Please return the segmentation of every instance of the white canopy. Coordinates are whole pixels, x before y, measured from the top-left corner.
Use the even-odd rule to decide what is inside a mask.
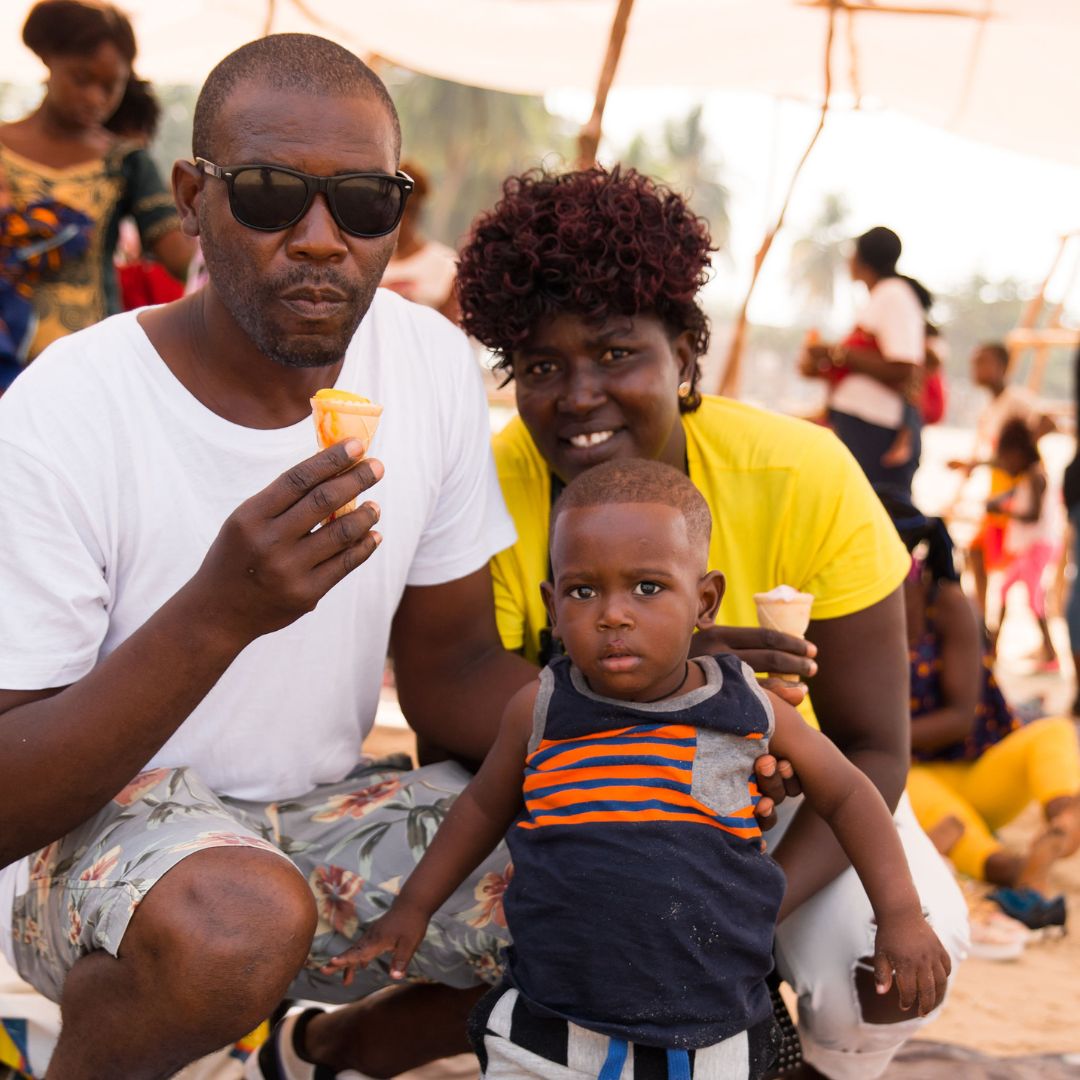
[[[971,138],[1062,161],[1080,163],[1080,3],[1075,0],[846,0],[838,14],[834,61],[837,103],[887,106]],[[236,46],[267,30],[305,30],[330,36],[363,53],[379,55],[414,70],[480,86],[531,93],[571,87],[595,90],[617,0],[290,0],[120,0],[132,14],[140,42],[139,72],[156,81],[198,83],[218,59]],[[615,84],[624,87],[675,86],[748,89],[814,102],[820,99],[829,0],[636,0]],[[30,4],[9,0],[0,7],[0,77],[14,82],[41,77],[40,65],[19,43],[19,27]]]

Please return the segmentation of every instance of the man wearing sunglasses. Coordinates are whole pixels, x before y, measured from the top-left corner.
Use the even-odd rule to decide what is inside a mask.
[[[514,539],[490,462],[486,405],[467,339],[440,315],[377,289],[412,182],[398,170],[401,131],[385,87],[354,55],[322,38],[283,34],[244,46],[211,73],[196,111],[193,161],[177,163],[172,179],[185,233],[201,240],[210,284],[175,304],[117,317],[58,343],[0,403],[0,526],[6,549],[0,573],[0,855],[0,946],[25,979],[62,1005],[64,1028],[48,1074],[55,1078],[161,1077],[252,1030],[288,994],[332,1002],[360,999],[389,981],[377,971],[349,987],[317,970],[387,906],[468,776],[449,761],[416,771],[361,761],[360,744],[373,721],[388,644],[396,659],[402,705],[412,725],[465,759],[480,760],[493,739],[504,701],[535,672],[498,643],[487,560]],[[255,1078],[333,1076],[304,1058],[387,1076],[466,1047],[464,1020],[506,936],[485,896],[496,896],[508,868],[501,854],[452,902],[413,974],[430,979],[341,1011],[291,1019],[248,1070]],[[316,453],[308,398],[333,385],[380,401],[386,411],[369,460],[350,442]],[[330,513],[359,495],[359,509],[319,528]]]

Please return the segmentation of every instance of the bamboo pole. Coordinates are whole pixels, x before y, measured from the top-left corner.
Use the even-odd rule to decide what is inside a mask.
[[[602,123],[608,95],[616,73],[634,0],[619,0],[613,21],[607,49],[597,88],[592,114],[578,135],[577,168],[587,168],[594,165],[602,132]]]
[[[1065,234],[1061,236],[1056,254],[1037,294],[1029,301],[1021,315],[1016,329],[1031,329],[1035,327],[1046,301],[1046,292],[1064,255],[1071,234]]]
[[[796,0],[799,7],[822,8],[837,6],[851,12],[877,14],[930,16],[979,20],[985,20],[992,17],[992,12],[942,6],[938,7],[918,7],[897,3],[890,4],[869,2],[855,2],[855,0],[828,0]]]
[[[824,59],[824,94],[817,126],[793,173],[775,224],[767,231],[755,257],[749,286],[737,317],[719,390],[724,396],[737,396],[741,377],[742,359],[748,322],[748,310],[761,269],[776,236],[783,225],[797,180],[823,129],[831,103],[832,83],[832,50],[835,34],[836,15],[842,0],[829,0],[830,5]]]

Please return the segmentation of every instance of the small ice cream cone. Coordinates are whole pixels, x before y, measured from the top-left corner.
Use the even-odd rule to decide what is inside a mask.
[[[809,623],[814,598],[812,594],[801,592],[787,585],[781,585],[768,592],[755,594],[754,598],[757,608],[759,624],[762,628],[773,629],[797,637],[804,637]],[[791,673],[774,673],[776,677],[791,683],[800,682],[800,675]]]
[[[345,439],[354,438],[363,444],[365,457],[379,425],[383,407],[361,396],[333,388],[319,390],[311,400],[313,418],[318,442],[321,449],[325,449]],[[328,517],[327,523],[357,507],[355,499]]]

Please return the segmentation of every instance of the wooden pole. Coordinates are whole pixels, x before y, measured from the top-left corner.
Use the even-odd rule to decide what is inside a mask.
[[[797,0],[798,6],[816,8],[834,7],[838,6],[850,12],[875,14],[928,16],[980,20],[990,19],[993,13],[989,9],[979,12],[964,8],[941,6],[925,7],[894,3],[864,2],[860,3],[853,0]]]
[[[616,73],[634,0],[618,0],[605,58],[597,88],[592,114],[581,130],[578,137],[577,168],[588,168],[594,165],[602,132],[602,123],[608,95]]]
[[[755,257],[750,281],[747,292],[737,317],[719,390],[723,396],[737,396],[741,378],[742,361],[748,322],[748,309],[761,269],[776,236],[783,225],[797,180],[823,129],[831,102],[832,82],[832,49],[835,33],[836,13],[841,4],[840,0],[830,0],[824,64],[824,95],[818,123],[813,135],[794,171],[775,224],[767,231]]]

